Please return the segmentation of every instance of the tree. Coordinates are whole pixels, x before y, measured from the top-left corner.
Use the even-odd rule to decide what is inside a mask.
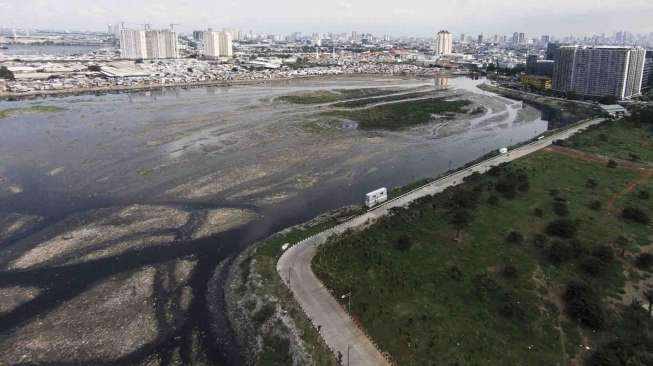
[[[643,224],[649,224],[650,220],[649,216],[642,210],[634,207],[627,207],[622,210],[622,218],[638,223]]]
[[[467,210],[461,209],[456,209],[452,214],[449,223],[457,230],[456,236],[456,240],[459,240],[461,231],[469,226],[472,220],[472,216]]]
[[[570,238],[574,237],[577,231],[577,227],[571,220],[565,219],[560,219],[549,223],[546,228],[546,233],[550,235],[559,237],[564,238]]]
[[[607,167],[610,168],[616,168],[618,165],[616,161],[611,159],[610,159],[607,164]]]
[[[644,270],[649,270],[653,265],[653,254],[647,253],[642,253],[636,258],[635,263],[638,268]]]
[[[0,66],[0,79],[4,79],[13,81],[14,79],[15,81],[15,77],[12,71],[10,70],[5,66]]]
[[[409,251],[412,247],[413,243],[411,239],[405,234],[402,234],[396,243],[396,248],[401,251],[404,252]]]
[[[524,241],[524,237],[523,236],[520,232],[516,231],[512,231],[507,235],[506,240],[507,242],[515,244],[520,244]]]
[[[568,284],[564,295],[564,299],[566,303],[566,310],[570,317],[578,322],[595,330],[599,330],[603,328],[605,324],[605,316],[603,306],[599,296],[587,285],[581,282],[573,281]]]
[[[596,180],[591,178],[588,178],[586,181],[586,185],[585,183],[586,188],[592,189],[596,188],[598,184]]]
[[[630,240],[624,236],[619,236],[616,240],[616,241],[617,246],[621,249],[620,256],[623,258],[625,256],[625,252],[627,248],[630,244]]]

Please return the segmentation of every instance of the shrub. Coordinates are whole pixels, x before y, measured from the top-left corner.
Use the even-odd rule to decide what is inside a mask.
[[[581,269],[589,275],[595,277],[603,277],[608,270],[608,264],[593,256],[590,256],[583,259],[581,263]]]
[[[408,251],[412,248],[413,244],[412,240],[406,235],[402,234],[397,241],[395,245],[395,247],[399,250],[404,252]]]
[[[594,201],[590,203],[589,208],[595,211],[599,211],[602,207],[602,202],[598,201]]]
[[[487,203],[492,206],[497,206],[499,203],[499,197],[495,195],[488,196]]]
[[[547,251],[547,256],[548,260],[555,264],[559,264],[566,261],[571,260],[574,256],[574,252],[572,247],[564,242],[556,241],[550,245]]]
[[[540,208],[536,208],[533,210],[533,214],[537,217],[543,217],[544,213],[544,211]]]
[[[519,244],[523,242],[525,240],[524,239],[523,235],[519,232],[515,231],[512,231],[507,235],[506,240],[507,242],[515,244]]]
[[[553,205],[553,209],[554,213],[558,216],[565,217],[569,215],[569,211],[568,206],[566,202],[556,201],[555,201]]]
[[[640,160],[640,156],[636,154],[632,153],[627,154],[629,155],[629,160],[634,161],[638,161]]]
[[[513,265],[509,264],[504,266],[501,272],[501,273],[503,277],[513,279],[518,277],[518,271],[516,267]]]
[[[550,235],[559,237],[564,238],[570,238],[574,237],[577,231],[577,227],[576,227],[575,223],[570,220],[566,219],[560,219],[552,222],[547,225],[546,229],[546,233]]]
[[[653,265],[653,254],[647,253],[642,253],[636,258],[635,263],[638,268],[642,270],[650,270]]]
[[[495,187],[495,189],[497,192],[502,194],[506,199],[514,199],[516,196],[516,187],[514,183],[510,181],[504,179],[504,180],[499,181]]]
[[[608,161],[607,166],[609,168],[616,168],[618,166],[617,162],[611,159],[611,160]]]
[[[597,183],[595,179],[589,178],[586,181],[585,187],[591,189],[592,189],[596,188],[598,184]]]
[[[460,281],[463,280],[464,276],[463,272],[460,269],[457,265],[452,265],[448,270],[448,274],[450,278],[456,281]]]
[[[647,191],[640,191],[638,194],[638,198],[643,200],[647,200],[650,199],[650,193]]]
[[[632,207],[623,208],[622,215],[623,218],[637,223],[646,224],[650,223],[650,218],[645,212],[640,209]]]
[[[553,197],[557,197],[559,194],[559,190],[557,189],[550,189],[549,191],[549,195]]]
[[[598,259],[605,263],[609,263],[613,261],[614,257],[614,253],[613,249],[609,246],[608,246],[602,245],[604,246],[598,246],[593,248],[592,251],[592,255]]]
[[[566,303],[566,310],[570,317],[579,323],[597,330],[602,329],[605,323],[603,305],[598,295],[587,285],[581,282],[573,281],[568,284],[564,295],[564,299]]]
[[[499,305],[498,310],[499,310],[499,314],[507,318],[524,319],[526,314],[522,307],[520,302],[516,296],[510,293],[506,293],[501,296]]]
[[[549,240],[548,239],[545,235],[541,234],[536,234],[533,239],[533,245],[539,248],[543,248],[547,242]]]

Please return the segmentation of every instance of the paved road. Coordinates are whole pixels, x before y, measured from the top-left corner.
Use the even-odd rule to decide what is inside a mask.
[[[304,240],[291,247],[282,255],[277,264],[277,270],[284,282],[290,289],[306,314],[313,322],[315,326],[321,326],[321,336],[336,355],[340,351],[343,356],[343,363],[347,365],[347,356],[351,366],[384,365],[389,364],[374,345],[349,317],[346,311],[322,284],[311,270],[311,263],[319,245],[323,244],[332,235],[341,233],[348,229],[357,227],[387,214],[391,208],[407,206],[416,199],[441,192],[447,188],[461,183],[464,178],[475,172],[484,173],[492,167],[502,163],[514,160],[549,146],[554,140],[567,138],[579,131],[593,125],[601,123],[603,118],[584,122],[532,143],[515,149],[506,154],[489,159],[473,166],[444,177],[376,207],[368,212],[349,221]]]

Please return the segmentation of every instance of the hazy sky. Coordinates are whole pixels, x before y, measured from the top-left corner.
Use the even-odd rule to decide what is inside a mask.
[[[179,23],[178,28],[185,31],[210,27],[216,28],[231,27],[265,33],[285,33],[295,31],[342,32],[354,30],[382,34],[427,36],[442,28],[456,33],[477,34],[510,34],[515,31],[524,31],[530,36],[545,34],[557,35],[603,33],[609,34],[622,29],[638,33],[653,33],[653,0],[406,0],[162,0],[0,0],[0,27],[18,27],[104,30],[108,23],[124,21],[135,28],[137,23],[150,23],[155,27],[165,27],[170,23]]]

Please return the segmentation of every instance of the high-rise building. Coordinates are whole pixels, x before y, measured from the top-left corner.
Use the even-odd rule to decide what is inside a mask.
[[[540,60],[538,55],[530,55],[527,57],[526,68],[526,72],[528,75],[545,76],[551,77],[553,75],[554,61],[550,60]]]
[[[465,42],[465,34],[460,34],[460,42]]]
[[[146,59],[148,56],[146,45],[146,30],[141,30],[121,29],[120,41],[121,57],[127,59]]]
[[[122,29],[120,38],[121,56],[127,59],[148,59],[171,58],[178,58],[177,39],[176,32],[169,30],[140,30]]]
[[[437,36],[436,45],[436,53],[439,55],[447,55],[452,53],[453,49],[453,43],[452,34],[445,30],[441,30],[443,31],[438,32]]]
[[[542,45],[548,45],[550,41],[550,36],[546,35],[542,35],[540,40]]]
[[[642,81],[646,51],[641,48],[627,47],[565,46],[560,49],[555,61],[553,81],[553,90],[563,93],[568,93],[572,92],[582,96],[595,97],[605,97],[612,96],[622,100],[641,94]]]
[[[546,59],[549,60],[555,60],[556,57],[559,52],[561,45],[558,43],[549,43],[547,44],[546,55]]]
[[[647,92],[653,90],[653,50],[648,50],[650,51],[646,51],[643,74],[642,83],[642,92]]]
[[[171,30],[146,30],[147,58],[154,59],[179,58],[179,55],[177,45],[177,33]]]
[[[480,44],[481,42],[482,44],[484,39],[483,35],[484,34],[479,34],[477,38],[477,42]]]
[[[215,31],[204,31],[202,36],[203,42],[202,56],[209,58],[232,57],[233,55],[231,34],[227,32],[213,32]]]

